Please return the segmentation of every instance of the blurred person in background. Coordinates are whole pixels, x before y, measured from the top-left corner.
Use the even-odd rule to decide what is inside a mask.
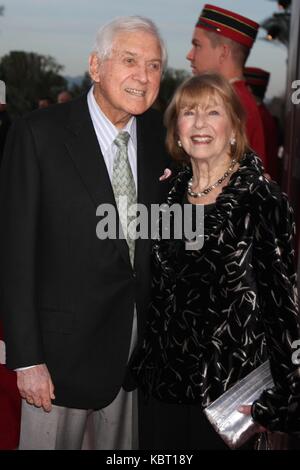
[[[66,103],[72,100],[73,98],[71,94],[68,90],[63,90],[65,91],[60,92],[57,97],[57,103],[59,104]]]
[[[51,98],[46,96],[38,99],[38,109],[42,109],[50,107],[53,104]]]
[[[254,96],[256,101],[263,125],[266,145],[266,154],[265,169],[269,175],[270,174],[273,179],[279,182],[280,178],[279,165],[280,161],[278,157],[279,141],[279,130],[277,122],[268,109],[264,102],[265,95],[268,85],[270,77],[270,73],[268,71],[255,67],[245,67],[244,71],[244,75],[246,82]]]

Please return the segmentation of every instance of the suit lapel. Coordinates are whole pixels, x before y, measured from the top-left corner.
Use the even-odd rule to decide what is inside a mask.
[[[119,222],[118,213],[112,188],[106,166],[90,116],[87,103],[87,96],[86,95],[78,100],[74,101],[68,125],[69,135],[65,143],[69,153],[86,189],[87,190],[96,209],[102,203],[112,204],[115,208],[117,216],[117,225]],[[123,239],[115,239],[113,240],[125,261],[130,264],[128,248],[127,242]]]

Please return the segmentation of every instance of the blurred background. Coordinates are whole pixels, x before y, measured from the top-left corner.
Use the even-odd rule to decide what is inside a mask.
[[[77,94],[90,83],[87,76],[87,59],[93,45],[95,34],[99,26],[117,16],[139,14],[153,19],[160,29],[168,47],[169,57],[169,68],[163,82],[161,96],[168,101],[175,85],[188,75],[190,71],[189,64],[185,57],[189,49],[193,28],[205,2],[193,0],[125,0],[113,0],[109,2],[102,0],[29,0],[0,0],[2,11],[0,18],[0,77],[6,77],[6,82],[9,83],[8,96],[12,98],[10,103],[13,114],[33,109],[40,97],[49,97],[54,102],[59,91],[66,88]],[[266,37],[266,30],[261,28],[258,39],[255,43],[247,64],[268,69],[272,73],[266,96],[267,100],[282,99],[285,92],[286,78],[287,48],[283,41],[276,41],[276,48]],[[216,5],[230,9],[261,23],[271,18],[278,9],[277,2],[269,0],[217,0]],[[280,106],[276,101],[275,107]]]
[[[153,19],[166,42],[169,54],[168,68],[163,78],[159,97],[154,106],[163,112],[179,83],[190,75],[189,62],[185,59],[191,43],[192,31],[205,2],[194,0],[118,0],[8,0],[0,0],[0,79],[6,83],[6,105],[0,104],[0,143],[3,147],[4,135],[11,121],[29,111],[72,99],[88,89],[91,84],[87,71],[88,57],[92,49],[96,32],[101,25],[117,16],[138,14]],[[276,121],[277,128],[276,135],[266,137],[276,140],[278,147],[275,164],[276,172],[271,175],[290,196],[296,213],[297,224],[300,229],[300,183],[300,153],[298,131],[300,123],[299,104],[292,100],[292,95],[297,96],[297,80],[300,76],[300,35],[299,31],[300,13],[300,0],[216,0],[215,4],[248,17],[261,25],[257,38],[246,65],[261,68],[270,72],[270,78],[264,101]]]

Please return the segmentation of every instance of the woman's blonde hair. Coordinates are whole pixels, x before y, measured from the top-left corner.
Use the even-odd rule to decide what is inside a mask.
[[[164,121],[167,128],[167,135],[166,140],[167,150],[174,159],[187,163],[189,161],[189,157],[185,152],[183,148],[178,146],[178,132],[177,125],[179,113],[182,108],[188,108],[192,109],[199,105],[205,105],[220,98],[223,102],[232,126],[236,142],[231,147],[231,154],[232,158],[241,159],[248,146],[245,128],[245,113],[238,97],[228,80],[216,73],[204,73],[188,79],[179,86],[174,95],[165,113]]]

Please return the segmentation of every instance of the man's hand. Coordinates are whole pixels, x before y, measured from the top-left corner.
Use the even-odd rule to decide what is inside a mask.
[[[238,408],[238,411],[246,415],[251,415],[251,405],[243,405]],[[257,428],[256,432],[260,433],[261,432],[267,432],[267,429],[257,423],[255,423],[257,427]]]
[[[49,372],[45,364],[41,364],[24,370],[17,371],[17,383],[20,394],[28,403],[37,407],[42,407],[46,412],[50,412],[52,407],[51,400],[55,399],[54,388]]]

